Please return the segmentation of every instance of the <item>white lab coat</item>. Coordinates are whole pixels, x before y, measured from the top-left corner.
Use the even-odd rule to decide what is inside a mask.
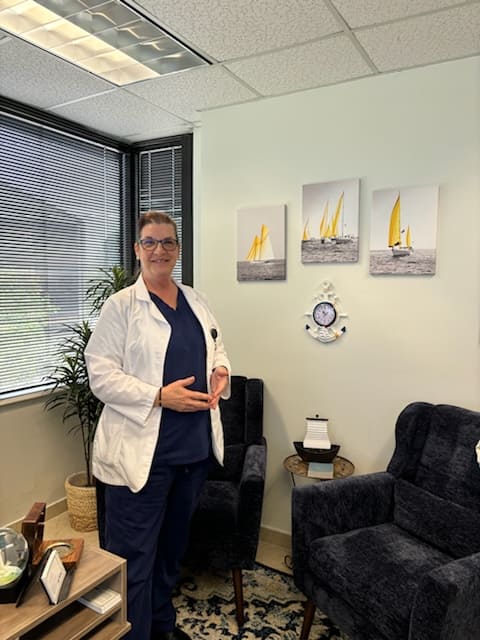
[[[162,408],[153,406],[158,390],[163,384],[164,360],[172,328],[151,299],[141,275],[135,284],[112,295],[104,304],[99,318],[85,351],[91,390],[105,405],[98,424],[93,445],[92,466],[94,476],[108,484],[127,486],[136,493],[146,484],[159,432]],[[224,365],[230,373],[230,364],[224,348],[220,329],[204,297],[191,287],[178,284],[203,328],[206,346],[206,369],[208,386],[212,369]],[[211,410],[212,440],[213,452],[219,463],[223,464],[223,432],[219,409]],[[229,384],[221,396],[226,399],[231,394]],[[212,328],[217,332],[216,340],[212,335]]]

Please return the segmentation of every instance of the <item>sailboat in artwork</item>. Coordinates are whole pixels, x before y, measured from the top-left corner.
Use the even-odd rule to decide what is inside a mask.
[[[332,222],[332,239],[338,244],[344,244],[348,243],[352,241],[352,237],[344,234],[345,223],[344,222],[344,192],[342,192],[339,198],[335,212]],[[340,234],[339,231],[339,223],[340,225]]]
[[[309,225],[309,221],[308,218],[304,226],[302,238],[302,241],[307,241],[311,239],[309,228],[308,223]]]
[[[392,250],[393,257],[401,257],[410,255],[413,252],[410,227],[408,226],[406,234],[405,242],[402,246],[402,233],[404,232],[401,228],[401,220],[400,215],[401,211],[400,202],[400,194],[399,194],[392,209],[390,219],[388,239],[388,245]]]
[[[331,225],[328,220],[328,207],[329,203],[327,199],[324,209],[319,229],[320,235],[320,239],[322,243],[331,243],[332,229]]]
[[[266,261],[274,259],[274,255],[273,248],[271,243],[269,229],[265,224],[262,224],[260,235],[261,236],[255,235],[246,258],[247,261],[252,262]]]

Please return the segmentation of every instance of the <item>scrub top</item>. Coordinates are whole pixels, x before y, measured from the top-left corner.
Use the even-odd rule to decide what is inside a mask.
[[[175,310],[150,291],[150,297],[171,327],[171,335],[165,357],[163,381],[164,386],[179,379],[195,376],[195,381],[189,388],[207,393],[206,364],[206,345],[202,328],[181,290],[179,288],[176,308]],[[188,464],[209,458],[211,452],[211,431],[210,410],[191,412],[179,412],[163,407],[159,437],[153,461],[168,465]]]

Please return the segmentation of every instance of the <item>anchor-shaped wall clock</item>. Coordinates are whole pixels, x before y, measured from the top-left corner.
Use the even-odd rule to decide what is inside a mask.
[[[305,326],[306,331],[315,339],[325,343],[331,342],[336,340],[346,332],[346,328],[344,324],[344,319],[348,317],[346,313],[341,310],[339,298],[335,293],[333,285],[328,281],[323,281],[320,292],[314,297],[311,310],[304,313],[309,318]]]

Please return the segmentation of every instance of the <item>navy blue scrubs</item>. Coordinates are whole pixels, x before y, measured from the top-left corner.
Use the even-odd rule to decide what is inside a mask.
[[[163,409],[159,436],[148,481],[139,493],[133,493],[128,487],[105,485],[106,515],[105,538],[107,549],[127,559],[128,584],[127,603],[127,616],[133,627],[126,637],[130,640],[149,640],[151,632],[174,630],[176,614],[170,597],[179,577],[181,561],[187,546],[189,524],[208,473],[211,456],[211,427],[209,410],[187,413]],[[172,309],[154,294],[149,295],[171,326],[171,336],[165,357],[163,385],[194,375],[195,381],[191,388],[207,392],[205,338],[199,322],[179,288],[176,309]]]

